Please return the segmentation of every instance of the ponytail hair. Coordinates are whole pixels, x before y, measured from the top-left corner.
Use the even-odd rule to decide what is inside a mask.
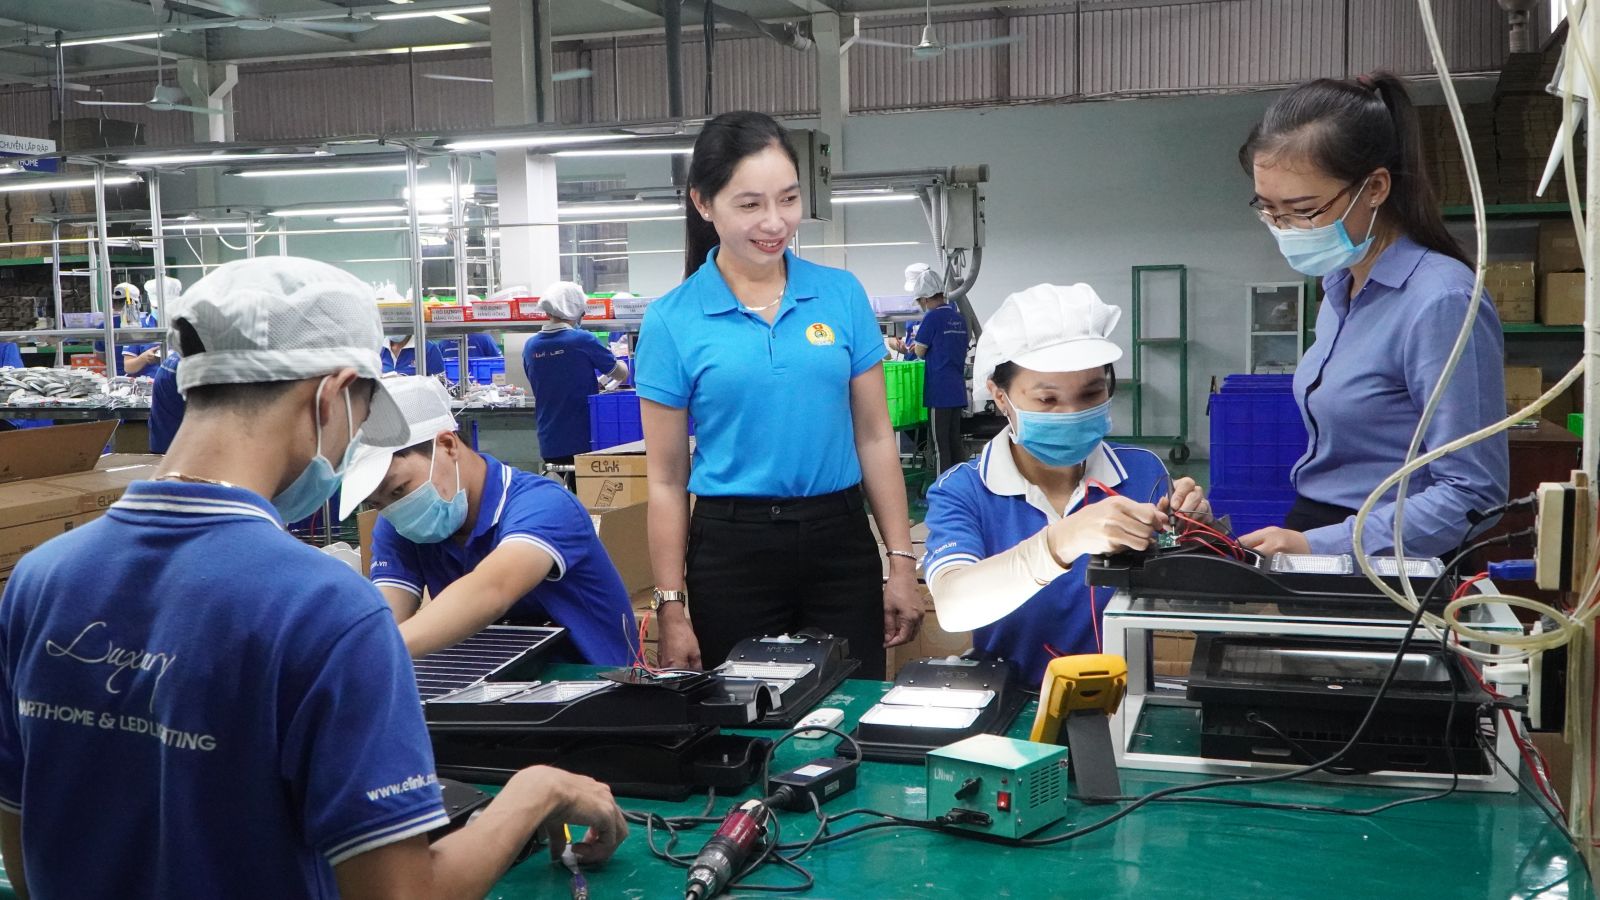
[[[781,148],[798,170],[798,157],[789,142],[786,130],[772,116],[752,111],[736,111],[718,115],[703,126],[695,142],[687,176],[687,187],[691,194],[685,198],[685,279],[693,275],[704,263],[719,240],[714,226],[702,217],[695,205],[693,194],[697,192],[702,202],[709,203],[726,187],[740,162],[775,145]]]
[[[1426,248],[1472,266],[1466,252],[1446,228],[1428,175],[1422,148],[1418,113],[1401,78],[1382,70],[1353,80],[1319,79],[1297,85],[1270,106],[1238,152],[1243,171],[1252,175],[1257,158],[1289,157],[1303,160],[1341,181],[1355,183],[1379,167],[1389,170],[1392,185],[1385,207],[1381,211],[1399,231]]]

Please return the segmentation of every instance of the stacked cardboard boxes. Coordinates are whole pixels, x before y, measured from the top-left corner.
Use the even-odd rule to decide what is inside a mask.
[[[1583,295],[1585,274],[1576,231],[1570,219],[1563,218],[1540,223],[1538,246],[1538,266],[1539,278],[1538,319],[1544,325],[1577,325],[1583,322]]]

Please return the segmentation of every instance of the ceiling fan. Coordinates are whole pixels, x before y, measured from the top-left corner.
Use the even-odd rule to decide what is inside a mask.
[[[479,77],[447,74],[425,73],[422,77],[433,80],[491,84],[494,79]],[[593,76],[593,70],[586,68],[576,68],[552,73],[552,80],[556,82],[585,79]]]
[[[919,43],[910,44],[860,37],[860,18],[855,18],[855,32],[846,45],[858,44],[911,50],[911,60],[924,61],[939,58],[947,51],[967,50],[1014,43],[1020,40],[1020,36],[1014,35],[948,44],[939,40],[931,19],[931,0],[927,0],[925,7],[925,23]]]
[[[157,38],[157,84],[154,88],[152,98],[146,101],[76,100],[79,105],[102,107],[143,107],[156,111],[177,111],[213,115],[222,115],[225,111],[215,108],[196,106],[187,103],[187,97],[183,89],[176,85],[164,85],[164,68],[160,51],[160,35],[158,31]]]

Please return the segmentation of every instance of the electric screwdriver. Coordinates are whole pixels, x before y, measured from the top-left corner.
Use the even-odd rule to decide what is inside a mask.
[[[751,799],[730,810],[714,834],[701,849],[690,869],[687,881],[685,900],[709,900],[720,892],[744,865],[759,837],[765,833],[771,814],[763,800]]]

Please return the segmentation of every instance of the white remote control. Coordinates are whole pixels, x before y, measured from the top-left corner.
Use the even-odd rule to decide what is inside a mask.
[[[819,730],[800,730],[812,727],[837,728],[844,718],[842,710],[835,708],[818,708],[806,716],[797,724],[796,729],[800,732],[795,736],[800,739],[820,739],[830,736],[827,732]]]

